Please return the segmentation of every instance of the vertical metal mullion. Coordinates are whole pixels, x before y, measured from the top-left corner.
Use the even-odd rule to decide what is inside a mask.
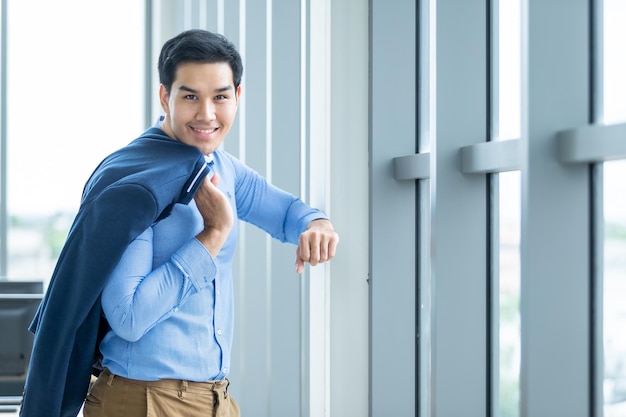
[[[414,407],[417,417],[421,416],[420,404],[421,398],[420,391],[422,387],[421,380],[421,358],[420,335],[421,331],[420,312],[421,300],[420,296],[422,275],[420,272],[420,266],[422,259],[420,255],[422,246],[419,239],[423,240],[420,230],[423,226],[421,221],[423,212],[420,202],[422,197],[420,191],[420,181],[415,181],[415,205],[416,209],[415,236],[416,259],[415,266],[415,301],[414,317],[415,333],[415,358],[414,356],[415,370],[414,376],[415,402]],[[421,1],[418,1],[415,10],[416,33],[415,52],[415,69],[416,73],[415,94],[417,104],[415,107],[415,121],[416,125],[415,146],[415,153],[419,152],[419,140],[421,129],[421,100],[420,93],[422,85],[421,58],[421,44],[422,40],[421,31]]]
[[[407,112],[414,116],[417,103],[416,90],[417,76],[415,67],[416,15],[415,9],[420,4],[412,0],[390,2],[382,0],[371,0],[369,4],[370,27],[369,170],[369,258],[370,350],[370,415],[415,415],[416,349],[415,298],[417,249],[415,235],[417,216],[415,184],[395,181],[389,169],[391,159],[399,155],[414,153],[416,145],[416,122],[414,117],[406,117]],[[394,401],[389,401],[388,388],[388,375],[393,375],[393,389]],[[390,80],[403,88],[393,88],[393,100],[389,102]],[[404,53],[396,54],[388,45],[399,45]]]
[[[589,24],[590,50],[589,72],[590,76],[589,85],[590,90],[589,95],[590,99],[589,108],[589,123],[602,123],[604,118],[604,79],[603,74],[604,64],[604,52],[603,54],[604,40],[603,30],[604,26],[604,0],[589,0]]]
[[[415,325],[416,329],[415,358],[416,367],[415,374],[415,409],[418,417],[426,417],[431,415],[431,340],[432,317],[431,304],[432,293],[431,288],[429,238],[430,240],[429,209],[430,205],[429,180],[417,180],[415,194],[416,219],[415,244],[417,249],[416,264]],[[415,95],[417,99],[416,114],[416,152],[426,152],[430,150],[431,128],[435,124],[431,122],[434,109],[430,104],[434,91],[434,84],[431,77],[435,72],[432,67],[435,61],[430,59],[434,49],[434,34],[432,23],[434,0],[421,0],[416,8],[416,69],[417,79]]]
[[[415,379],[416,402],[415,406],[419,417],[428,417],[432,415],[432,371],[431,362],[432,354],[431,350],[432,342],[431,330],[432,326],[432,313],[431,309],[432,289],[432,283],[430,277],[430,270],[431,266],[428,239],[430,235],[429,192],[429,180],[417,180],[416,185],[416,204],[417,210],[416,233],[417,261],[416,276],[417,280],[416,291],[416,325],[417,329],[416,352],[416,372]]]
[[[305,195],[308,203],[323,210],[330,215],[329,174],[330,124],[330,28],[331,4],[330,0],[308,2],[308,35],[309,77],[308,106],[307,147],[308,151],[306,175],[308,184]],[[330,401],[329,307],[330,295],[329,269],[327,263],[318,268],[308,268],[308,288],[309,310],[308,324],[309,340],[308,376],[309,386],[309,416],[314,417],[324,417],[329,415]]]
[[[415,203],[417,220],[415,223],[415,246],[418,251],[415,257],[415,267],[417,284],[415,287],[415,360],[415,407],[416,417],[420,417],[425,414],[421,411],[420,404],[422,400],[421,391],[423,387],[422,380],[422,344],[421,319],[422,315],[420,311],[421,301],[420,293],[422,289],[422,276],[420,266],[422,259],[419,248],[421,248],[420,241],[422,238],[422,220],[423,208],[419,201],[422,196],[420,192],[420,181],[415,181]],[[422,9],[424,1],[420,1],[415,9],[415,20],[417,27],[415,33],[415,72],[417,80],[415,84],[415,95],[417,103],[415,107],[415,123],[416,127],[415,144],[415,153],[419,152],[419,145],[422,121],[422,97],[419,95],[423,85],[423,78],[421,60],[423,50],[422,43],[424,39],[422,35]]]
[[[224,0],[217,0],[216,10],[217,26],[217,32],[223,34],[225,29],[225,7]]]
[[[487,259],[486,278],[487,282],[486,331],[486,392],[486,416],[496,416],[499,402],[499,297],[499,229],[498,225],[499,219],[499,174],[488,174],[486,179],[487,195],[486,209],[487,241],[486,249]],[[487,102],[486,121],[487,141],[497,140],[499,133],[499,54],[499,0],[487,0],[487,22],[486,26],[487,58],[486,66],[487,76],[486,84],[487,92],[486,98]]]
[[[154,55],[153,51],[154,45],[154,38],[153,34],[154,26],[154,15],[153,0],[144,0],[144,8],[145,12],[144,21],[145,28],[144,29],[144,83],[144,126],[149,126],[154,122],[152,112],[152,102],[154,97],[153,86],[154,63],[153,60]]]
[[[433,313],[435,326],[433,330],[433,355],[434,391],[433,411],[435,415],[486,415],[487,326],[485,322],[487,311],[487,227],[486,223],[487,183],[485,176],[465,176],[459,174],[458,157],[460,147],[484,142],[487,135],[487,67],[487,0],[464,1],[440,0],[437,4],[437,136],[432,145],[430,167],[432,210]],[[463,341],[462,353],[458,348],[459,339]]]
[[[309,0],[300,0],[300,117],[300,187],[299,194],[302,196],[306,195],[308,175],[307,148],[307,135],[309,123],[309,85],[307,81],[310,73],[309,60],[309,49],[308,22]],[[300,355],[300,417],[305,417],[309,415],[310,405],[310,393],[309,364],[308,359],[310,355],[308,318],[310,309],[309,308],[308,274],[306,271],[300,282],[300,337],[302,349]]]
[[[604,337],[603,322],[603,311],[604,299],[603,295],[604,269],[603,265],[604,251],[603,163],[590,164],[589,170],[590,234],[589,293],[589,320],[590,324],[589,353],[590,392],[589,411],[590,417],[602,417],[604,413],[604,362],[603,341]],[[590,18],[589,27],[590,47],[589,72],[590,76],[589,89],[589,124],[595,124],[602,123],[604,118],[604,79],[603,75],[604,63],[604,38],[603,34],[604,24],[604,0],[589,0],[589,14]]]
[[[7,162],[7,114],[6,110],[7,98],[7,24],[7,6],[8,0],[1,0],[0,21],[0,277],[6,277],[8,269],[8,223],[7,200],[7,170],[6,166]]]
[[[589,177],[587,167],[566,167],[553,157],[553,140],[556,132],[587,123],[589,116],[589,65],[589,0],[573,0],[566,3],[556,0],[526,0],[524,9],[523,40],[523,70],[522,177],[521,288],[522,371],[520,379],[521,416],[552,415],[589,416],[589,336],[589,227]]]
[[[193,9],[192,2],[194,0],[183,0],[183,8],[182,12],[183,24],[183,30],[191,29],[192,27],[192,13]]]
[[[273,5],[272,0],[266,0],[265,5],[265,86],[266,90],[265,103],[266,112],[265,117],[265,164],[266,168],[265,177],[271,184],[274,168],[272,165],[272,144],[273,140],[272,133],[273,112],[272,59],[273,50],[272,49],[272,9]],[[265,309],[267,332],[265,365],[269,383],[266,388],[270,414],[273,408],[272,401],[272,394],[275,382],[272,362],[273,336],[274,329],[272,315],[274,308],[272,305],[272,295],[274,280],[273,262],[272,253],[272,237],[266,234],[265,241],[265,274],[267,282],[265,297],[265,303],[268,307]]]
[[[589,195],[590,203],[590,244],[589,297],[590,333],[589,342],[589,361],[590,387],[589,417],[602,417],[604,413],[604,394],[603,385],[604,381],[603,322],[603,284],[604,269],[603,265],[604,243],[603,204],[603,168],[602,163],[590,165],[589,172],[590,191]]]
[[[486,366],[487,375],[486,388],[486,404],[488,417],[495,417],[499,415],[500,395],[499,391],[500,371],[500,344],[499,340],[500,324],[499,304],[500,296],[499,273],[499,220],[500,216],[499,201],[499,173],[487,174],[487,284],[487,313],[486,317],[487,329],[486,333],[487,337],[486,346],[487,351]]]

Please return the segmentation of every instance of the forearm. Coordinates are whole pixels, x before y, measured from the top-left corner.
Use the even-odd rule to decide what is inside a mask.
[[[215,278],[215,264],[206,249],[194,238],[173,254],[170,260],[152,271],[152,248],[151,233],[146,234],[131,243],[109,280],[102,294],[102,305],[108,321],[112,328],[120,337],[132,341],[138,339],[156,324],[173,314],[189,297],[207,286]]]
[[[230,229],[226,230],[213,228],[206,228],[195,237],[206,249],[214,259],[217,255],[223,246],[228,237],[228,233],[230,232]]]

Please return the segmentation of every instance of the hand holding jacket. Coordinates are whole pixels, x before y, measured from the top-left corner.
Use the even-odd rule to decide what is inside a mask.
[[[194,198],[197,206],[204,220],[204,230],[199,234],[196,237],[207,249],[212,256],[215,257],[225,242],[233,226],[234,218],[231,207],[227,198],[221,190],[217,188],[219,181],[219,175],[215,174],[212,178],[206,178],[198,190]]]

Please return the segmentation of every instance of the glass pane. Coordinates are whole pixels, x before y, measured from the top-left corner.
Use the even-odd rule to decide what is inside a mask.
[[[608,124],[626,122],[626,43],[623,42],[626,37],[626,30],[624,25],[626,21],[626,2],[623,0],[604,0],[604,49],[603,53],[604,59],[603,73],[604,79],[604,89],[603,93],[604,99],[604,123]]]
[[[517,139],[521,137],[521,0],[508,0],[498,2],[498,48],[497,52],[498,60],[498,74],[499,82],[497,88],[498,116],[496,136],[497,140]]]
[[[499,239],[499,369],[499,417],[512,417],[519,416],[520,387],[519,383],[521,350],[520,323],[520,245],[521,223],[521,176],[519,171],[513,171],[499,174],[499,198],[500,216]]]
[[[604,244],[603,305],[604,369],[604,417],[616,417],[626,415],[626,333],[624,329],[626,321],[626,253],[626,191],[624,180],[626,176],[626,160],[604,163],[603,205],[604,209]],[[626,21],[626,3],[622,0],[604,0],[604,78],[603,105],[604,109],[603,122],[607,124],[626,122],[626,45],[623,40],[626,39],[626,31],[624,25]]]
[[[494,298],[498,300],[495,309],[494,325],[498,333],[497,341],[499,363],[493,365],[497,368],[494,386],[499,392],[492,394],[498,398],[494,415],[501,417],[519,417],[521,340],[520,331],[520,271],[521,193],[521,176],[519,171],[498,173],[498,211],[499,215],[498,258],[498,281],[495,285]],[[498,2],[498,32],[497,66],[498,82],[497,89],[498,113],[495,140],[521,139],[521,0],[508,0]]]
[[[626,416],[626,332],[624,328],[626,321],[626,268],[626,195],[624,191],[624,178],[626,178],[626,161],[606,162],[604,168],[604,217],[605,221],[603,302],[604,336],[604,416],[610,417]]]
[[[9,279],[48,281],[72,220],[78,208],[83,185],[100,160],[110,152],[129,142],[143,130],[144,64],[144,2],[117,0],[87,2],[79,0],[33,1],[8,0],[7,73],[8,80],[7,113],[7,166],[8,250],[7,269]]]

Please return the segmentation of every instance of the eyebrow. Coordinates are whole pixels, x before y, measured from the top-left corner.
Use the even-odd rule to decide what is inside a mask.
[[[199,91],[190,87],[184,85],[180,85],[180,90],[195,94],[197,94]],[[233,89],[233,87],[229,85],[230,86],[226,86],[214,89],[213,93],[219,93],[231,90]]]

